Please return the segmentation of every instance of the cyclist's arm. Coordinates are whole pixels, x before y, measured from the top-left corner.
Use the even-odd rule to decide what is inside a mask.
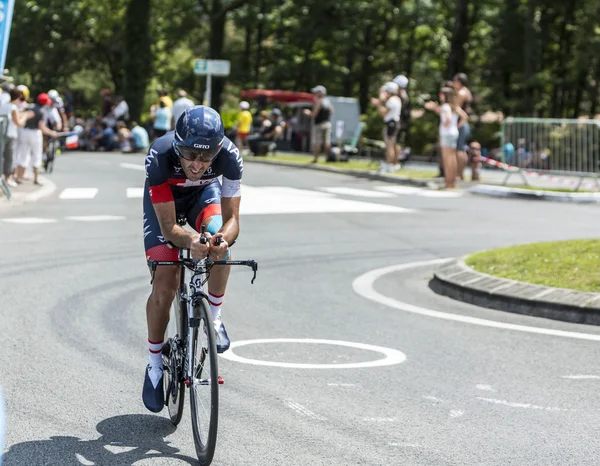
[[[170,242],[178,248],[183,248],[190,249],[192,241],[196,240],[200,235],[189,233],[176,223],[176,211],[174,201],[168,201],[170,202],[156,203],[153,205],[158,219],[162,234],[165,240]]]
[[[221,205],[223,221],[223,225],[219,232],[223,234],[225,241],[229,244],[236,240],[239,234],[239,212],[241,196],[236,197],[225,197],[221,198]]]

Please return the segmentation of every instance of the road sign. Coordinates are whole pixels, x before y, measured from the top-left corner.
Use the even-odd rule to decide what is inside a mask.
[[[197,75],[224,76],[228,76],[230,73],[230,61],[226,60],[218,60],[198,59],[194,59],[194,73]]]

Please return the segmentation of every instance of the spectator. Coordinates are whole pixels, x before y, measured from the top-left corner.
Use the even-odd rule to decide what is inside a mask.
[[[122,121],[127,122],[129,119],[129,108],[127,103],[123,96],[117,96],[116,99],[117,104],[112,111],[114,118],[117,122]]]
[[[251,112],[249,111],[250,105],[247,101],[242,101],[239,105],[240,111],[238,115],[238,122],[236,127],[237,145],[240,150],[243,154],[249,150],[248,137],[252,127],[253,119]]]
[[[481,159],[481,146],[479,142],[473,141],[469,146],[469,150],[468,155],[469,163],[471,170],[471,177],[472,181],[480,181],[480,173],[482,164]]]
[[[43,135],[56,138],[59,136],[58,133],[48,128],[44,120],[44,114],[52,105],[52,101],[46,93],[42,93],[37,96],[37,102],[31,110],[33,114],[25,123],[23,128],[18,131],[18,137],[16,146],[17,166],[15,176],[17,183],[22,182],[25,174],[25,169],[30,163],[33,168],[34,176],[34,184],[41,185],[38,179],[39,169],[42,163],[43,143]]]
[[[159,107],[153,106],[151,110],[151,115],[154,121],[153,128],[153,138],[155,139],[162,136],[171,130],[171,125],[172,115],[171,111],[163,99],[159,103]]]
[[[188,98],[185,90],[179,89],[178,94],[179,98],[173,103],[172,111],[173,125],[172,127],[175,127],[179,117],[186,109],[194,106],[194,102]]]
[[[9,186],[14,187],[18,184],[11,179],[13,160],[13,156],[18,136],[18,128],[22,128],[27,120],[35,115],[33,111],[21,111],[18,106],[23,93],[16,88],[9,91],[11,101],[0,105],[0,115],[8,116],[6,135],[2,157],[0,157],[2,171],[1,173]]]
[[[149,136],[147,131],[134,120],[131,124],[131,128],[132,146],[131,151],[134,152],[146,151],[149,146]]]
[[[157,93],[159,98],[159,103],[162,102],[164,103],[166,107],[170,110],[172,110],[173,106],[173,102],[171,98],[168,94],[168,90],[160,89],[161,88],[157,89]]]
[[[259,155],[261,153],[261,143],[266,142],[274,143],[274,142],[282,137],[285,124],[281,117],[281,111],[275,107],[270,113],[267,119],[262,122],[261,129],[259,134],[248,137],[249,148],[254,155]],[[272,143],[268,145],[272,147]]]
[[[400,126],[398,136],[398,153],[402,155],[402,146],[406,146],[408,143],[408,137],[411,114],[412,107],[411,106],[409,96],[406,90],[409,82],[408,78],[403,75],[398,75],[393,80],[399,87],[399,91],[398,95],[401,101]],[[409,159],[410,149],[406,147],[405,153],[408,155],[403,159],[405,160]],[[396,160],[397,164],[400,160]]]
[[[440,92],[440,100],[442,104],[439,108],[440,119],[439,134],[439,138],[442,155],[445,178],[445,189],[456,189],[457,168],[458,164],[457,157],[457,143],[459,136],[459,127],[466,121],[467,117],[466,113],[456,104],[456,92],[453,88],[447,87],[443,87]]]
[[[131,142],[131,131],[127,127],[125,122],[120,119],[117,123],[117,136],[119,147],[121,152],[128,153],[132,151]]]
[[[91,138],[95,141],[95,146],[96,150],[107,151],[113,151],[119,147],[118,137],[113,128],[108,125],[105,121],[100,122],[101,131]]]
[[[399,149],[397,143],[401,110],[401,101],[398,95],[399,91],[399,85],[393,82],[387,82],[381,88],[379,94],[379,98],[372,98],[371,103],[376,106],[378,111],[384,122],[384,132],[383,137],[385,144],[385,161],[381,166],[381,172],[393,172],[396,168],[396,162],[399,158]]]
[[[312,131],[312,138],[314,158],[311,163],[317,163],[320,154],[323,148],[326,161],[331,148],[331,128],[332,130],[331,117],[334,113],[332,103],[326,98],[327,92],[326,88],[322,85],[318,85],[311,90],[315,97],[315,102],[312,111],[306,108],[305,114],[310,116],[313,120]]]
[[[463,180],[463,175],[464,169],[467,163],[467,157],[465,149],[467,146],[468,139],[471,134],[470,124],[469,126],[468,118],[472,111],[473,96],[471,92],[466,86],[468,81],[466,73],[458,73],[453,78],[453,84],[457,93],[456,100],[456,105],[462,109],[468,117],[462,126],[459,129],[459,137],[457,141],[457,172],[459,177]]]

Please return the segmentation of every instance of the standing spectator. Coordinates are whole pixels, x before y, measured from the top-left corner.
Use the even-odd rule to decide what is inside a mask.
[[[12,173],[13,157],[15,147],[18,135],[18,128],[22,128],[27,120],[35,115],[33,111],[21,111],[18,106],[23,93],[16,88],[10,91],[10,102],[0,105],[0,115],[8,116],[6,135],[2,157],[1,173],[9,186],[14,187],[18,184],[15,181],[10,179]]]
[[[122,121],[127,122],[129,119],[129,108],[127,103],[123,96],[116,96],[116,105],[112,111],[114,118],[117,122]]]
[[[179,98],[173,103],[172,113],[173,121],[173,127],[175,127],[179,117],[186,109],[194,106],[194,102],[188,98],[185,90],[179,89],[178,94]]]
[[[440,100],[442,104],[439,108],[440,119],[439,132],[439,138],[442,155],[442,160],[445,178],[445,189],[456,189],[457,168],[458,166],[457,155],[457,142],[459,138],[459,127],[466,121],[467,117],[466,113],[456,104],[456,93],[454,89],[449,87],[443,87],[440,92]]]
[[[103,99],[101,110],[101,115],[102,117],[106,117],[109,113],[111,113],[113,106],[113,102],[111,94],[111,91],[108,89],[103,89],[101,92],[101,97],[102,95]]]
[[[251,112],[249,111],[250,105],[247,101],[242,101],[239,105],[240,111],[238,115],[238,122],[236,126],[237,145],[241,152],[245,153],[249,150],[248,137],[252,127],[253,119]]]
[[[472,141],[469,147],[469,151],[468,155],[469,163],[471,170],[471,177],[472,181],[480,181],[480,173],[482,164],[481,157],[482,156],[480,143],[476,141]]]
[[[393,82],[387,82],[381,88],[379,94],[379,98],[372,98],[371,103],[376,106],[378,111],[384,122],[385,160],[381,167],[381,172],[393,172],[396,168],[396,162],[399,158],[399,150],[397,143],[401,110],[401,101],[398,95],[399,91],[399,85]]]
[[[159,101],[159,107],[154,106],[151,110],[151,115],[154,120],[153,128],[154,138],[155,139],[165,134],[171,130],[171,125],[172,115],[171,110],[167,106],[164,100]]]
[[[25,172],[26,167],[31,163],[34,174],[34,184],[40,185],[38,178],[39,170],[42,164],[43,142],[43,135],[56,138],[60,136],[58,133],[48,128],[44,120],[44,111],[48,109],[52,106],[52,101],[46,93],[42,93],[37,96],[37,103],[32,107],[33,116],[26,121],[23,128],[18,131],[18,141],[16,145],[17,165],[15,177],[17,182],[22,182]]]
[[[171,98],[168,94],[168,91],[160,88],[156,90],[159,98],[159,102],[164,102],[165,106],[171,110],[172,110],[173,106],[173,102]]]
[[[462,73],[458,73],[453,78],[453,85],[457,92],[456,101],[456,105],[462,109],[466,114],[467,118],[463,125],[459,129],[459,137],[457,143],[457,151],[458,165],[457,172],[459,177],[463,180],[464,174],[464,169],[467,163],[466,147],[468,139],[471,134],[470,126],[468,121],[468,117],[472,112],[473,95],[467,87],[468,78],[466,74]]]
[[[315,97],[315,103],[312,112],[308,109],[305,110],[305,114],[310,116],[313,120],[312,131],[313,129],[312,138],[314,158],[311,163],[317,163],[322,149],[324,150],[326,160],[330,152],[331,144],[331,117],[333,114],[333,107],[330,101],[326,98],[327,92],[326,88],[322,85],[318,85],[311,90]]]
[[[406,90],[409,82],[408,78],[403,75],[399,75],[394,78],[393,82],[399,86],[399,91],[398,95],[401,101],[400,125],[398,136],[398,154],[402,154],[402,147],[408,144],[408,136],[411,113],[411,108],[409,96]],[[410,153],[410,148],[405,147],[407,156],[403,160],[407,160]],[[400,160],[396,159],[395,163],[397,164]]]

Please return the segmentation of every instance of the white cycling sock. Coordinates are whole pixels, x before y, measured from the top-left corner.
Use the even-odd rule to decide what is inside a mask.
[[[224,294],[218,296],[213,294],[209,291],[208,296],[209,302],[214,323],[221,322],[221,306],[223,302]]]
[[[158,342],[154,342],[148,339],[149,358],[149,362],[150,368],[149,375],[155,389],[160,380],[160,378],[163,372],[163,366],[162,353],[163,341]]]

